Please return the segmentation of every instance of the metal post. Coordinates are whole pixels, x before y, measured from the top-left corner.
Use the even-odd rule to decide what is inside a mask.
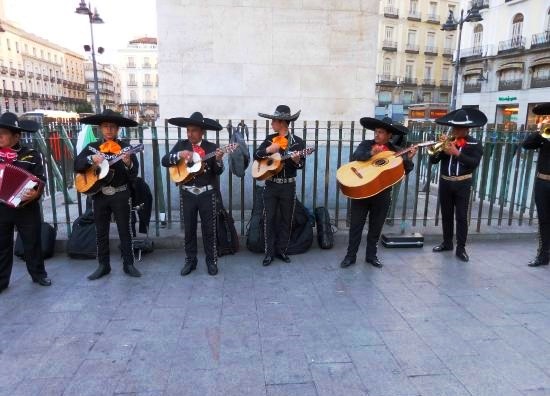
[[[88,15],[89,19],[91,36],[91,46],[92,58],[93,72],[94,82],[95,104],[95,109],[96,113],[101,113],[101,108],[99,92],[98,84],[98,80],[97,67],[95,55],[95,48],[93,30],[92,14],[91,9]]]
[[[458,79],[460,64],[460,57],[461,37],[464,20],[463,16],[464,10],[461,10],[461,13],[459,23],[459,31],[457,49],[457,58],[455,62],[455,68],[453,84],[452,89],[452,93],[451,110],[456,110],[456,104],[458,85]]]

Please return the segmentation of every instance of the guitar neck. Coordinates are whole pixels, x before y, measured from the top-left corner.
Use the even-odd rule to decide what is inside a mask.
[[[436,143],[437,142],[429,141],[428,142],[424,142],[412,145],[411,146],[400,151],[394,154],[396,155],[393,156],[397,157],[405,154],[409,152],[413,149],[418,147],[422,147],[432,145]]]
[[[214,151],[212,152],[207,154],[203,157],[201,158],[201,162],[205,161],[215,156],[216,156],[216,151]],[[225,154],[231,146],[232,145],[229,145],[222,148],[221,149]]]
[[[300,153],[298,154],[302,157],[304,157],[310,153],[308,149],[304,149],[304,150],[290,152],[286,154],[281,157],[281,160],[285,160],[290,158],[296,153]]]

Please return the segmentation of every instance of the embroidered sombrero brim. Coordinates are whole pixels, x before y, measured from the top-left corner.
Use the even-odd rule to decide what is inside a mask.
[[[168,119],[168,123],[180,127],[197,126],[204,130],[211,130],[218,131],[224,128],[218,123],[218,122],[212,119],[206,118],[199,119],[195,118],[176,117]]]
[[[473,128],[480,127],[484,126],[487,122],[487,118],[484,113],[476,109],[470,108],[464,108],[455,110],[435,120],[435,123],[441,125],[457,127]]]
[[[95,125],[99,125],[106,122],[115,124],[121,127],[134,127],[139,126],[137,122],[128,118],[118,115],[114,112],[110,114],[97,114],[80,119],[80,123],[84,124]]]
[[[371,130],[375,130],[376,128],[380,128],[384,129],[389,132],[393,135],[404,135],[408,133],[408,128],[402,125],[392,123],[390,118],[386,118],[382,120],[370,117],[364,117],[360,119],[360,124],[365,128]]]
[[[17,124],[17,126],[13,124],[4,123],[0,122],[0,128],[7,129],[13,132],[19,133],[23,132],[27,132],[32,133],[36,132],[40,129],[40,125],[36,122],[31,120],[20,120]]]
[[[299,117],[301,110],[298,111],[298,112],[292,115],[287,113],[281,113],[276,111],[274,114],[258,113],[259,116],[263,118],[281,120],[288,121],[293,122],[291,121],[296,121]]]
[[[535,106],[532,110],[533,113],[537,115],[550,115],[550,103],[542,103],[544,104],[539,104]]]

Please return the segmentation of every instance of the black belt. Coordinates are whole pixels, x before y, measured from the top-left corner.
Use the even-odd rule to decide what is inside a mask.
[[[296,177],[282,178],[277,178],[273,177],[273,178],[267,180],[278,184],[282,184],[293,183],[296,181]]]

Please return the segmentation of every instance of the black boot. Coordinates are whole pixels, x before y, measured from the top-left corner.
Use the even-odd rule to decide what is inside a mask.
[[[527,266],[534,267],[549,265],[550,260],[547,258],[545,259],[539,256],[538,256],[527,264],[529,265]]]
[[[268,266],[272,263],[273,259],[273,256],[267,255],[266,255],[263,260],[262,265],[264,266]]]
[[[290,257],[286,254],[281,252],[279,253],[277,253],[276,256],[278,258],[284,262],[286,263],[290,263],[291,261]]]
[[[52,284],[52,283],[51,279],[45,276],[42,277],[34,278],[33,277],[33,282],[36,283],[37,283],[42,286],[51,286]]]
[[[356,263],[356,259],[357,258],[353,257],[346,256],[342,261],[340,264],[341,269],[342,268],[346,268]]]
[[[438,252],[449,251],[453,250],[453,245],[451,244],[449,245],[444,242],[436,246],[431,250],[434,252]]]
[[[185,264],[180,273],[181,276],[185,276],[189,274],[196,269],[197,263],[197,258],[191,258],[187,257],[185,261]]]
[[[97,269],[91,274],[86,278],[89,280],[95,280],[100,278],[110,273],[111,269],[110,264],[99,264]]]
[[[218,272],[218,268],[216,262],[210,263],[207,262],[207,266],[208,274],[212,276],[216,275]]]
[[[141,277],[142,275],[138,269],[132,264],[128,264],[123,266],[123,270],[128,276],[135,277]]]

